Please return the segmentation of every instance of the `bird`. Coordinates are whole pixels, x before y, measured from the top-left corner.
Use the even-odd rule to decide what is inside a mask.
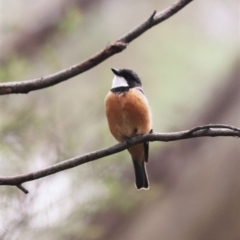
[[[152,117],[151,110],[143,90],[142,83],[138,75],[133,71],[129,69],[121,69],[111,68],[114,75],[111,88],[105,99],[105,110],[109,129],[114,138],[119,142],[123,142],[135,136],[146,134],[152,132]],[[134,168],[135,176],[135,182],[137,189],[149,189],[149,185],[148,176],[146,170],[146,163],[148,162],[149,148],[149,143],[147,142],[127,148],[131,156]]]

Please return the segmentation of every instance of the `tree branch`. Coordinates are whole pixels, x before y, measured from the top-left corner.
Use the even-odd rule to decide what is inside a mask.
[[[18,188],[26,194],[28,194],[30,192],[21,185],[16,185],[17,189]]]
[[[219,124],[211,124],[209,125],[200,126],[192,129],[178,132],[164,133],[151,133],[135,137],[126,141],[107,148],[103,149],[80,156],[66,160],[43,169],[38,171],[20,175],[7,177],[0,177],[0,185],[11,185],[16,186],[26,193],[29,192],[21,186],[22,183],[38,179],[68,169],[73,168],[82,164],[96,160],[119,152],[124,150],[130,147],[140,143],[147,142],[159,141],[166,142],[187,139],[201,137],[214,137],[223,136],[240,137],[240,129],[232,126]]]
[[[120,38],[114,43],[107,46],[107,47],[88,59],[80,63],[69,68],[48,76],[44,77],[37,78],[32,80],[21,81],[17,82],[6,82],[0,84],[0,95],[12,94],[17,93],[27,93],[31,91],[37,90],[49,87],[64,81],[84,72],[94,67],[105,60],[117,53],[121,52],[126,48],[127,44],[134,40],[146,31],[152,27],[167,19],[176,13],[184,7],[193,0],[179,0],[166,9],[162,11],[157,13],[156,11],[147,19],[142,23],[132,30]]]

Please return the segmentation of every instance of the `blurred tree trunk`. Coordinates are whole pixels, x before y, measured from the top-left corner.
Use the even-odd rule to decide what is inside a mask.
[[[134,218],[124,220],[118,223],[118,230],[116,235],[116,228],[112,234],[111,239],[121,240],[122,239],[134,239],[143,240],[148,239],[187,240],[198,239],[211,240],[215,239],[222,240],[240,240],[240,146],[239,139],[227,138],[218,138],[214,139],[206,138],[201,139],[182,141],[176,149],[172,148],[157,156],[148,164],[150,178],[159,183],[164,183],[165,189],[163,198],[157,198],[140,207]],[[216,87],[216,92],[213,92],[212,100],[209,109],[206,109],[196,117],[193,122],[188,125],[194,126],[199,124],[216,123],[226,123],[239,126],[240,118],[240,84],[239,63],[238,61],[229,79],[222,88]]]

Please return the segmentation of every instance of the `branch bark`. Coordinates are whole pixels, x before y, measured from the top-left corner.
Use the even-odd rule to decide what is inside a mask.
[[[126,141],[107,148],[103,149],[80,156],[66,160],[43,169],[38,171],[20,175],[7,177],[0,177],[0,185],[11,185],[16,186],[20,189],[25,193],[29,192],[20,184],[30,181],[45,177],[49,175],[75,167],[85,163],[89,162],[111,155],[117,153],[137,144],[145,142],[149,142],[158,141],[166,142],[186,139],[202,137],[216,137],[223,136],[240,137],[240,129],[232,126],[220,124],[211,124],[209,125],[199,126],[192,129],[178,132],[164,133],[151,133],[135,137]]]
[[[124,50],[129,43],[154,26],[158,24],[172,16],[184,7],[194,0],[179,0],[166,9],[160,12],[154,11],[152,15],[147,19],[139,25],[129,32],[121,37],[114,43],[109,45],[104,49],[97,53],[93,56],[86,60],[69,68],[48,76],[44,77],[37,78],[32,80],[21,81],[17,82],[6,82],[0,84],[0,95],[12,94],[21,93],[29,93],[29,92],[49,87],[67,80],[88,70],[94,67],[115,54],[120,52]]]

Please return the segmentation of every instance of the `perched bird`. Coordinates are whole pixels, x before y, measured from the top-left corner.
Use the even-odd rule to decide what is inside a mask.
[[[146,134],[151,132],[152,126],[151,112],[148,103],[148,101],[144,94],[141,81],[136,73],[129,69],[120,69],[120,70],[112,68],[114,75],[111,88],[105,99],[106,114],[109,128],[112,134],[117,141],[121,142],[138,135]],[[148,142],[142,143],[129,148],[128,150],[132,157],[134,168],[136,185],[137,189],[148,189],[149,187],[148,179],[145,165],[148,160],[149,145]]]

